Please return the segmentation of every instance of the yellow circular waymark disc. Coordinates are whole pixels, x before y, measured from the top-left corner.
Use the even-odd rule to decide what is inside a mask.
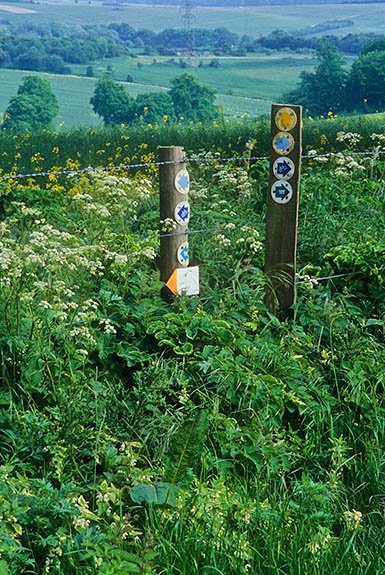
[[[297,116],[293,109],[288,107],[284,107],[279,109],[275,117],[275,123],[278,129],[282,131],[288,131],[292,130],[295,126],[297,122]]]
[[[293,136],[289,133],[285,132],[278,132],[274,137],[272,142],[272,146],[275,152],[280,155],[287,155],[294,149],[295,143]]]

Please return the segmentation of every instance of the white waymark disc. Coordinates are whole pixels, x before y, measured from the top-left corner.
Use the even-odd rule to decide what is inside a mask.
[[[185,267],[187,267],[189,263],[189,247],[187,242],[182,244],[178,247],[177,254],[177,259],[179,263],[180,264]]]
[[[273,167],[273,172],[275,177],[280,180],[287,180],[291,178],[294,174],[295,170],[295,165],[293,161],[289,158],[279,158],[274,161]]]
[[[176,174],[174,182],[176,190],[180,193],[183,194],[187,194],[189,190],[189,174],[186,169],[182,169]]]
[[[177,223],[181,225],[185,225],[188,224],[190,216],[190,207],[188,201],[184,201],[179,203],[178,203],[174,211],[174,216]]]
[[[271,192],[272,199],[279,204],[287,204],[290,200],[292,198],[293,192],[292,186],[286,181],[279,180],[272,185]]]

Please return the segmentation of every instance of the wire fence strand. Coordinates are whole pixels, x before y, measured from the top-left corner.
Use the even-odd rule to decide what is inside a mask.
[[[29,174],[12,174],[0,175],[0,181],[27,179],[54,175],[56,176],[60,175],[73,176],[78,174],[82,174],[96,172],[104,172],[135,169],[142,168],[158,167],[164,165],[191,163],[200,163],[215,162],[219,163],[226,162],[245,162],[269,160],[269,156],[233,156],[222,158],[223,157],[190,158],[186,157],[181,160],[135,163],[137,164],[128,164],[109,166],[94,167],[90,166],[74,170],[57,170],[28,173]],[[352,156],[377,156],[385,154],[385,150],[378,151],[346,152],[332,152],[321,154],[307,154],[301,155],[302,159],[306,159],[329,158],[338,157],[342,158]]]

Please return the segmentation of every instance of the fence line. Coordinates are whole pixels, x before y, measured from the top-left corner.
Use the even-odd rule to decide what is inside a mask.
[[[0,175],[0,181],[9,180],[13,180],[58,175],[72,176],[78,174],[85,174],[95,172],[110,172],[116,170],[128,170],[136,168],[149,167],[156,167],[170,165],[191,163],[222,162],[245,162],[269,160],[271,156],[258,156],[234,157],[224,158],[220,157],[200,158],[192,158],[184,157],[181,159],[166,161],[146,162],[116,166],[95,167],[89,167],[76,170],[61,170],[42,172],[37,172],[28,174]],[[244,228],[244,224],[240,225],[226,224],[226,226],[199,229],[187,230],[175,232],[159,233],[160,238],[175,236],[197,234],[203,233],[232,232]],[[370,156],[377,157],[385,154],[385,151],[376,151],[350,152],[331,152],[322,154],[314,153],[305,154],[301,156],[302,159],[333,158],[341,158],[353,156]],[[372,209],[341,214],[329,214],[321,204],[319,207],[325,210],[325,214],[309,217],[303,216],[300,221],[346,217],[361,214],[377,213],[378,210]],[[363,274],[363,271],[357,271],[326,276],[318,278],[317,277],[300,280],[295,280],[295,284],[314,283]],[[265,222],[255,222],[249,225],[254,228],[258,227],[265,226]],[[248,289],[233,293],[237,295],[254,291],[254,288]]]
[[[188,230],[181,232],[175,232],[159,233],[159,237],[169,237],[183,235],[187,235],[203,233],[232,232],[244,228],[247,224],[235,225],[230,223],[222,227],[214,228],[207,228]],[[318,216],[307,217],[306,215],[299,218],[299,223],[303,223],[307,221],[311,221],[330,218],[331,219],[336,218],[356,216],[358,215],[378,213],[378,210],[374,209],[364,210],[360,211],[343,213],[343,214],[328,213]],[[265,227],[265,221],[253,222],[246,226],[251,227],[254,229],[258,227]]]
[[[168,165],[189,162],[187,163],[226,162],[244,162],[268,160],[270,156],[249,156],[237,157],[236,156],[224,158],[220,157],[210,158],[190,158],[186,157],[181,160],[173,161],[155,162],[131,164],[126,164],[118,166],[88,167],[75,170],[65,170],[38,172],[28,174],[0,175],[0,181],[13,180],[40,177],[55,175],[65,175],[69,176],[93,172],[100,172],[118,170],[127,170],[144,167],[158,167],[164,165]],[[331,158],[336,157],[340,158],[354,156],[376,156],[385,154],[385,150],[381,151],[345,152],[331,152],[323,154],[306,154],[301,156],[302,159]]]
[[[251,227],[254,229],[258,226],[265,226],[265,222],[259,222],[257,223],[252,223],[248,225],[244,224],[236,226],[231,225],[229,228],[229,223],[223,227],[215,228],[206,228],[194,230],[187,230],[182,232],[178,232],[160,233],[160,237],[169,237],[183,235],[187,235],[201,233],[213,233],[226,231],[230,232],[234,232],[236,230],[241,229],[245,227]]]
[[[356,275],[361,275],[365,272],[361,271],[357,271],[359,272],[354,272],[339,274],[332,275],[319,278],[313,277],[306,279],[300,280],[296,280],[296,285],[303,284],[318,283],[318,282],[330,280],[345,277]],[[251,293],[255,292],[255,288],[248,288],[238,291],[231,290],[234,295],[242,295]],[[202,301],[206,301],[215,297],[216,296],[205,296],[207,297],[198,298]],[[232,288],[230,285],[228,289]],[[224,289],[223,291],[219,293],[224,293]],[[380,268],[380,272],[383,268]]]

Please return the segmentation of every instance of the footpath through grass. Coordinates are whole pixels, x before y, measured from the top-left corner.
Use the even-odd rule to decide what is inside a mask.
[[[291,320],[271,316],[263,305],[263,252],[268,163],[191,163],[192,229],[225,227],[222,231],[190,235],[191,263],[201,266],[201,297],[179,298],[171,305],[159,299],[157,174],[153,169],[128,175],[93,173],[65,178],[2,184],[0,203],[0,575],[128,575],[264,574],[319,575],[376,575],[384,571],[385,435],[384,373],[385,361],[385,252],[384,167],[382,157],[351,157],[304,161],[299,233],[298,300]],[[63,152],[47,139],[33,165],[61,165]],[[328,133],[328,145],[352,150],[357,144],[353,134],[334,142]],[[32,138],[15,141],[20,154],[35,144]],[[145,131],[140,154],[148,154]],[[199,159],[215,157],[215,152],[203,152]],[[322,277],[349,274],[326,282]],[[371,143],[382,145],[382,135]]]

